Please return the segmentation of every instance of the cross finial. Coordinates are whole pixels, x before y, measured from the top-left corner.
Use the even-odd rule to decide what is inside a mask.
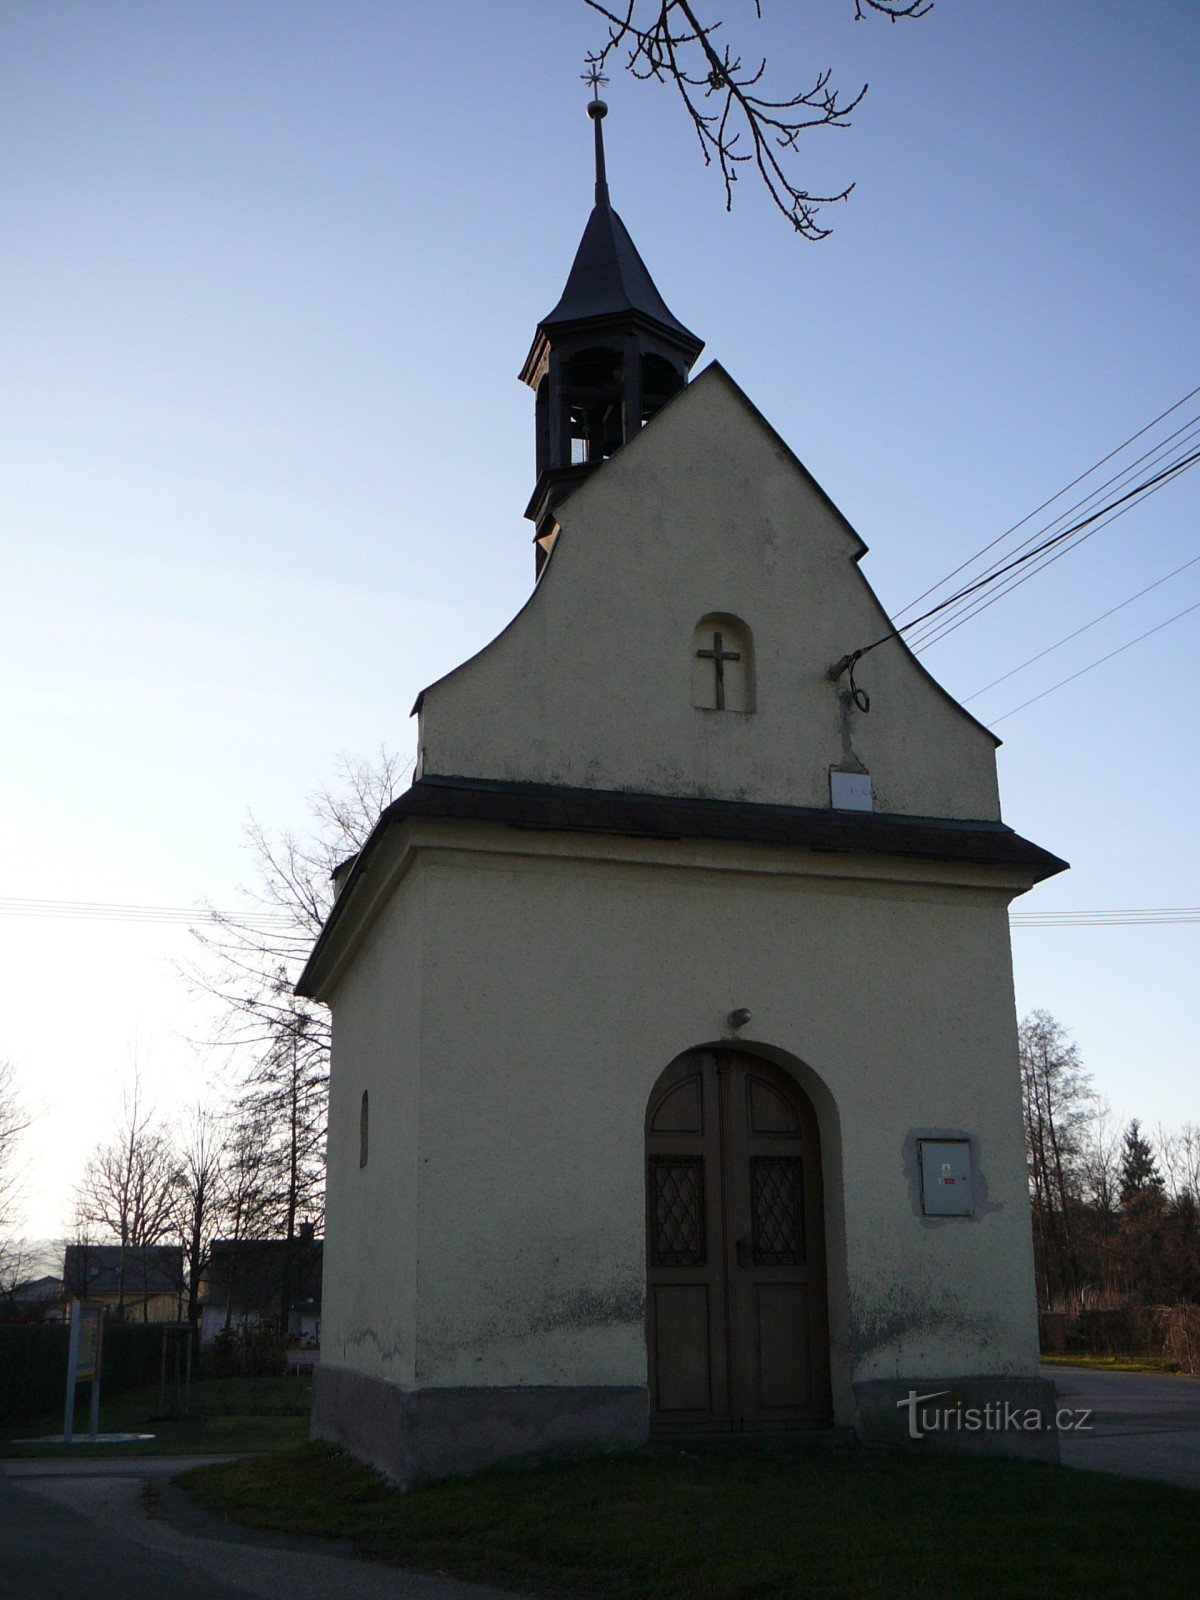
[[[588,116],[593,120],[595,139],[595,196],[597,204],[606,204],[608,198],[602,130],[602,121],[607,113],[607,106],[599,94],[599,88],[610,80],[602,74],[600,59],[588,56],[585,60],[587,71],[580,77],[591,86],[593,97],[587,107]]]
[[[601,73],[599,62],[589,58],[586,63],[587,71],[581,76],[581,80],[589,84],[592,89],[594,102],[601,100],[599,91],[601,86],[607,85],[609,79]]]

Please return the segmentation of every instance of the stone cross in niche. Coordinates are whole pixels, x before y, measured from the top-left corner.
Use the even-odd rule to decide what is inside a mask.
[[[724,665],[726,661],[741,661],[740,651],[724,651],[723,640],[720,630],[713,633],[713,649],[698,649],[695,654],[700,658],[712,660],[715,670],[716,709],[725,709],[725,684]]]

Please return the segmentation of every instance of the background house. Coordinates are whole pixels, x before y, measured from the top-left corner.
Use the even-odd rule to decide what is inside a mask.
[[[174,1322],[181,1318],[184,1283],[184,1255],[182,1247],[173,1245],[130,1246],[77,1243],[65,1247],[61,1295],[103,1302],[124,1321]]]
[[[52,1273],[17,1283],[11,1291],[0,1298],[0,1322],[39,1322],[60,1320],[62,1312],[62,1279]]]
[[[319,1346],[320,1330],[323,1241],[316,1238],[311,1224],[303,1224],[295,1240],[214,1241],[200,1290],[202,1344],[211,1344],[226,1328],[240,1332],[264,1326],[276,1327],[305,1346]]]

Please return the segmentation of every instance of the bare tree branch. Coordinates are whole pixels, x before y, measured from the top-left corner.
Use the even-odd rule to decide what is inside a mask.
[[[236,1227],[293,1239],[302,1220],[319,1226],[323,1211],[324,1150],[330,1033],[328,1011],[295,995],[293,987],[333,904],[332,869],[359,849],[406,779],[409,767],[382,749],[372,760],[341,757],[339,785],[309,796],[310,829],[304,835],[272,832],[251,816],[246,829],[246,842],[256,879],[247,892],[253,907],[243,918],[210,909],[208,926],[192,929],[201,951],[184,975],[217,1003],[219,1015],[215,1044],[230,1052],[240,1077],[233,1142],[240,1153],[234,1176]]]
[[[765,57],[748,64],[733,46],[717,38],[724,20],[703,21],[699,0],[628,0],[616,6],[603,0],[584,1],[609,24],[606,41],[586,57],[589,68],[600,73],[615,54],[635,79],[674,85],[694,128],[705,164],[716,163],[723,180],[727,210],[731,209],[739,169],[749,164],[757,173],[774,204],[803,238],[816,241],[830,232],[817,220],[820,207],[846,200],[854,185],[832,194],[814,194],[794,181],[786,165],[802,133],[818,127],[845,128],[867,91],[866,84],[848,98],[830,84],[831,70],[819,71],[809,88],[773,99],[760,89],[768,69]],[[853,0],[855,21],[874,11],[893,21],[923,17],[932,7],[932,0]],[[751,0],[756,21],[762,18],[761,0]]]
[[[127,1257],[165,1240],[172,1232],[177,1170],[174,1150],[148,1099],[137,1062],[123,1084],[121,1110],[111,1138],[95,1147],[76,1192],[78,1226],[86,1231],[95,1227],[108,1233],[120,1247],[121,1255],[116,1314],[119,1320],[125,1305],[125,1272]],[[143,1293],[147,1277],[143,1269]]]
[[[8,1060],[0,1060],[0,1296],[11,1294],[23,1275],[29,1258],[29,1243],[19,1236],[26,1172],[20,1153],[22,1136],[32,1120],[28,1107],[19,1089],[15,1064]]]

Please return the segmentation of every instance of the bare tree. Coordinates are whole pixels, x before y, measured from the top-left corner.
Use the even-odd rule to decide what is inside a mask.
[[[222,1242],[238,1246],[272,1237],[274,1212],[271,1202],[273,1193],[272,1156],[268,1131],[255,1116],[235,1113],[230,1123],[221,1169],[219,1204],[219,1228]],[[245,1253],[235,1248],[226,1254],[222,1264],[220,1287],[226,1296],[224,1331],[230,1331],[240,1286],[239,1277]]]
[[[293,987],[332,906],[332,869],[361,848],[384,808],[394,799],[411,765],[382,750],[371,760],[343,755],[339,760],[339,787],[326,787],[309,797],[310,827],[303,833],[271,831],[251,815],[245,828],[245,847],[253,868],[253,881],[242,888],[249,905],[243,913],[227,914],[208,907],[208,924],[191,930],[200,947],[200,956],[186,971],[191,982],[218,1002],[219,1030],[216,1042],[242,1057],[267,1055],[295,1036],[297,1015],[305,1016],[305,1048],[328,1053],[328,1012],[295,997]]]
[[[695,131],[706,166],[715,162],[723,179],[727,210],[732,208],[733,186],[745,165],[756,171],[774,204],[804,239],[819,240],[831,231],[817,222],[819,207],[847,199],[854,185],[832,194],[814,194],[797,184],[787,169],[801,134],[819,127],[844,128],[867,92],[866,84],[848,98],[830,84],[831,70],[819,71],[810,87],[774,98],[765,91],[766,58],[745,62],[739,50],[725,39],[725,19],[713,17],[704,0],[584,0],[609,24],[605,43],[587,56],[592,81],[598,85],[614,54],[635,78],[675,86]],[[856,22],[875,12],[895,22],[924,16],[932,7],[931,0],[850,0]],[[750,0],[756,20],[762,20],[762,0]]]
[[[382,749],[374,760],[340,758],[340,785],[319,790],[309,801],[310,826],[303,834],[270,831],[251,816],[245,838],[256,881],[247,889],[251,909],[238,916],[212,912],[217,931],[194,930],[202,952],[188,976],[219,1003],[219,1042],[231,1051],[240,1083],[235,1116],[241,1128],[239,1182],[250,1175],[249,1155],[255,1151],[253,1206],[238,1221],[260,1238],[265,1228],[289,1241],[289,1264],[302,1222],[320,1226],[323,1209],[325,1128],[327,1116],[329,1024],[328,1011],[294,995],[295,983],[333,903],[332,869],[359,851],[387,805],[395,798],[410,766]]]
[[[222,1224],[223,1164],[226,1124],[202,1104],[191,1109],[175,1136],[176,1160],[172,1183],[172,1208],[174,1228],[183,1247],[187,1285],[186,1319],[195,1328],[200,1317],[199,1298],[201,1279],[209,1263],[211,1247]]]
[[[1092,1099],[1089,1113],[1080,1125],[1079,1150],[1079,1168],[1084,1199],[1102,1218],[1115,1219],[1119,1204],[1122,1131],[1107,1100],[1097,1096]]]
[[[266,1181],[262,1210],[271,1225],[272,1236],[286,1241],[283,1266],[280,1307],[281,1332],[286,1333],[294,1287],[298,1279],[301,1232],[311,1237],[319,1229],[323,1215],[325,1135],[327,1113],[328,1059],[325,1049],[315,1047],[308,1036],[309,1016],[297,1003],[292,1027],[258,1063],[247,1079],[240,1109],[242,1118],[269,1129],[263,1170]]]
[[[148,1250],[171,1235],[177,1167],[170,1140],[158,1122],[136,1064],[123,1085],[120,1116],[111,1138],[95,1147],[77,1190],[77,1220],[82,1227],[105,1230],[120,1245],[117,1314],[118,1320],[124,1311],[127,1270],[131,1261],[140,1258],[144,1311],[147,1298]]]
[[[96,1278],[102,1269],[99,1254],[101,1243],[96,1225],[91,1221],[77,1190],[73,1217],[70,1232],[62,1241],[62,1254],[63,1290],[66,1295],[82,1299],[88,1298]]]
[[[1189,1198],[1200,1204],[1200,1126],[1186,1123],[1173,1132],[1164,1129],[1160,1124],[1156,1131],[1155,1143],[1159,1154],[1162,1173],[1170,1199],[1177,1206]]]
[[[23,1271],[26,1258],[26,1246],[19,1236],[24,1174],[20,1159],[21,1138],[31,1119],[27,1106],[19,1090],[15,1064],[8,1060],[0,1060],[0,1293],[11,1292]]]
[[[1080,1276],[1074,1223],[1082,1200],[1082,1149],[1084,1130],[1094,1105],[1090,1076],[1083,1066],[1077,1046],[1070,1039],[1061,1023],[1047,1012],[1038,1009],[1023,1019],[1018,1032],[1028,1160],[1040,1291],[1047,1308],[1059,1294],[1070,1293],[1078,1288]]]

